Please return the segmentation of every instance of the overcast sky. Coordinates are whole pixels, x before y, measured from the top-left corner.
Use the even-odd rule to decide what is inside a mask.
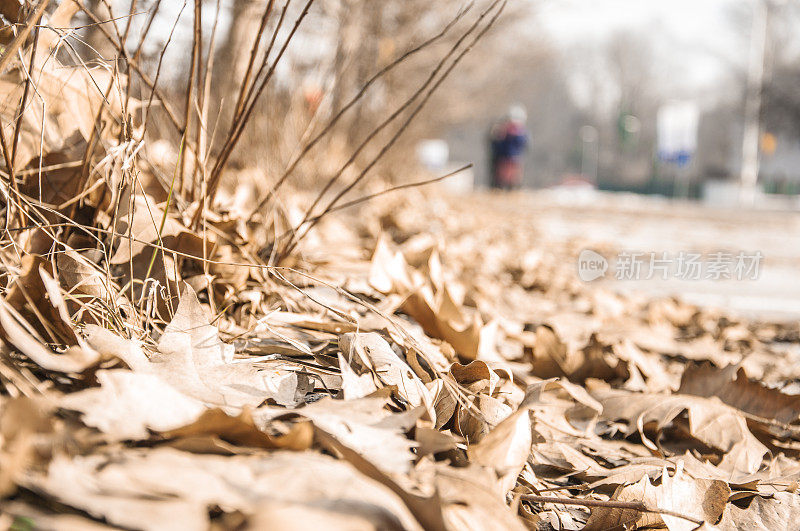
[[[651,44],[659,69],[667,73],[664,81],[675,85],[666,89],[677,93],[707,90],[729,75],[733,69],[744,67],[748,49],[749,27],[744,19],[754,0],[672,0],[668,1],[644,0],[545,0],[537,10],[538,19],[556,49],[568,49],[573,46],[584,46],[602,42],[618,31],[633,31],[645,36]],[[731,15],[735,10],[740,13],[739,19]]]

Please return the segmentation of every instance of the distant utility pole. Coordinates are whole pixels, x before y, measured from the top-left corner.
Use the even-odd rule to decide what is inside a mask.
[[[597,129],[590,125],[585,125],[580,128],[579,132],[581,143],[581,173],[583,177],[589,180],[595,185],[597,185],[599,149],[599,137]]]
[[[769,19],[771,7],[781,4],[785,0],[754,0],[747,79],[740,181],[740,203],[744,206],[753,206],[755,202],[759,169],[760,127],[760,120],[769,24]]]

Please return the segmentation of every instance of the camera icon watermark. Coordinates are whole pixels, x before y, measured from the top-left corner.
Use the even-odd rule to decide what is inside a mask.
[[[760,275],[764,255],[759,251],[748,252],[720,251],[705,254],[691,251],[681,251],[676,253],[658,252],[620,251],[612,262],[592,249],[584,249],[579,255],[577,265],[578,276],[582,281],[589,282],[605,277],[607,272],[612,269],[615,280],[648,280],[655,279],[666,280],[671,279],[686,280],[709,280],[713,281],[726,280],[756,280]]]

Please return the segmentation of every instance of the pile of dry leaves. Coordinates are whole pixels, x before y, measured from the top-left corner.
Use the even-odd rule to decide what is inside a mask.
[[[304,194],[285,194],[282,212],[261,213],[247,186],[219,194],[210,206],[172,196],[167,170],[142,157],[143,137],[124,116],[123,76],[61,65],[46,51],[61,41],[43,29],[32,64],[13,64],[0,78],[3,220],[0,379],[0,523],[14,528],[135,529],[280,528],[373,529],[600,529],[660,527],[671,529],[781,529],[800,518],[800,395],[796,394],[798,327],[745,321],[671,300],[641,300],[617,295],[577,281],[573,268],[578,244],[551,241],[526,222],[508,219],[497,197],[448,198],[419,192],[381,197],[352,213],[326,217],[281,263],[274,262],[274,242],[297,218]]]

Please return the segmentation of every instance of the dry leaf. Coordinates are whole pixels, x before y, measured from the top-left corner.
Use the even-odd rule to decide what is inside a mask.
[[[412,407],[423,406],[430,409],[433,401],[428,395],[428,390],[409,365],[394,352],[389,345],[380,335],[373,333],[365,334],[349,333],[340,336],[340,346],[344,356],[356,363],[363,369],[369,370],[377,381],[381,382],[382,386],[394,386],[398,395]]]
[[[621,501],[639,501],[650,507],[671,511],[695,518],[713,526],[718,522],[726,507],[730,490],[725,482],[713,480],[700,480],[684,477],[680,468],[672,477],[664,470],[660,485],[653,485],[646,476],[636,483],[619,487],[611,499]],[[593,509],[585,530],[603,530],[624,527],[648,527],[665,525],[670,531],[690,531],[698,528],[697,524],[685,519],[670,515],[654,513],[646,513],[628,509],[598,507]]]
[[[690,364],[685,369],[678,392],[690,395],[708,397],[716,396],[723,402],[759,419],[774,420],[784,424],[792,424],[800,419],[800,395],[787,395],[778,390],[769,388],[760,382],[749,380],[743,369],[732,365],[719,369],[709,364],[700,365]]]
[[[80,347],[71,347],[62,354],[57,354],[44,346],[40,340],[36,338],[24,328],[20,317],[13,314],[13,311],[5,301],[0,299],[0,322],[6,335],[6,341],[16,348],[44,369],[66,373],[79,373],[97,364],[100,359],[99,353],[91,349]]]
[[[735,409],[723,404],[718,400],[682,395],[641,394],[612,390],[593,392],[593,396],[603,405],[603,418],[613,421],[623,420],[627,423],[626,434],[638,431],[645,445],[656,451],[657,445],[648,439],[645,433],[646,426],[651,423],[655,424],[655,429],[658,433],[685,411],[688,416],[689,432],[693,438],[725,454],[720,467],[730,472],[743,473],[752,473],[760,468],[763,457],[767,452],[767,448],[758,441],[748,429],[744,417]]]

